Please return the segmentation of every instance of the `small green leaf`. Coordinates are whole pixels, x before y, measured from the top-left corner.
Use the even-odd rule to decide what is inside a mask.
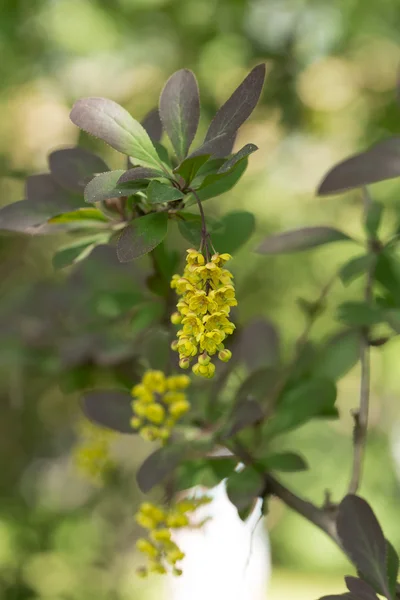
[[[400,261],[396,255],[387,250],[382,252],[378,256],[374,274],[374,278],[389,292],[396,304],[400,303]]]
[[[297,229],[274,235],[265,239],[255,251],[260,254],[281,254],[301,251],[330,243],[341,241],[353,241],[348,235],[334,228],[322,226],[316,227],[309,227]]]
[[[155,204],[164,203],[182,199],[184,198],[184,194],[176,188],[170,185],[161,183],[157,181],[152,181],[149,186],[147,192],[147,198],[150,204]]]
[[[337,319],[351,326],[356,327],[372,326],[373,325],[384,322],[386,320],[385,313],[379,307],[368,304],[364,302],[346,302],[338,306]]]
[[[231,171],[234,166],[240,161],[247,157],[251,154],[258,150],[258,148],[255,144],[247,144],[232,157],[223,164],[218,171],[218,173],[225,173]]]
[[[167,233],[168,223],[168,215],[164,212],[160,212],[149,214],[134,220],[134,222],[123,230],[118,240],[117,247],[117,255],[120,262],[127,262],[148,253],[156,247],[165,237]]]
[[[201,240],[201,233],[202,223],[200,215],[187,212],[179,212],[177,215],[177,222],[179,231],[184,238],[191,243],[193,247],[199,247]],[[206,217],[206,221],[209,233],[212,233],[214,229],[220,227],[220,221]]]
[[[324,413],[333,409],[336,398],[336,387],[333,381],[325,378],[315,378],[308,381],[300,383],[283,393],[276,408],[274,415],[263,427],[263,434],[268,438],[284,433],[300,426],[311,419],[320,416],[325,416]]]
[[[365,229],[369,236],[370,237],[375,238],[378,232],[381,222],[384,208],[382,203],[376,201],[372,201],[368,207],[365,223]]]
[[[83,208],[54,217],[53,217],[48,220],[49,223],[68,223],[78,221],[100,221],[104,223],[108,223],[107,217],[99,210],[95,208]]]
[[[159,157],[146,131],[141,124],[132,117],[127,111],[114,101],[108,99],[92,97],[80,99],[75,103],[70,116],[73,123],[88,133],[101,139],[120,152],[132,157],[134,164],[159,169],[161,165]]]
[[[206,176],[200,187],[196,190],[200,200],[203,201],[216,197],[227,192],[233,188],[242,176],[247,167],[247,159],[245,158],[234,166],[227,174],[211,174]],[[188,200],[185,206],[189,206],[197,201],[192,194],[188,196]]]
[[[252,467],[247,467],[240,471],[237,471],[228,477],[226,485],[227,494],[230,501],[237,509],[240,512],[248,508],[253,502],[255,498],[259,497],[263,490],[264,486],[263,476]]]
[[[313,374],[319,377],[326,377],[335,381],[339,380],[351,370],[358,361],[360,357],[360,331],[346,330],[330,337],[319,347],[314,364],[312,366]]]
[[[92,250],[96,247],[96,243],[92,241],[84,243],[78,246],[69,247],[62,249],[58,250],[54,255],[52,259],[53,268],[56,270],[61,269],[76,263],[85,258],[89,255]]]
[[[253,233],[255,228],[255,219],[252,213],[245,211],[235,211],[228,214],[221,218],[220,222],[221,226],[212,233],[212,242],[217,251],[221,253],[226,252],[230,254],[234,253],[249,240]]]
[[[261,461],[256,461],[266,470],[271,471],[294,472],[307,470],[308,466],[303,457],[295,453],[289,452],[285,452],[281,453],[271,454]]]
[[[372,268],[376,261],[376,256],[373,254],[369,254],[363,255],[353,258],[342,266],[339,272],[339,276],[343,284],[347,286],[356,279],[361,276],[367,273]]]
[[[174,173],[180,175],[184,180],[187,186],[192,182],[199,170],[203,167],[210,157],[209,153],[204,155],[198,156],[185,159],[179,166],[174,169]]]

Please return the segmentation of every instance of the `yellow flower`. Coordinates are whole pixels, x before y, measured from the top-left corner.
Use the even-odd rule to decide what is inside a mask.
[[[177,376],[172,376],[168,377],[167,381],[167,385],[168,389],[173,390],[182,390],[187,388],[190,384],[190,378],[186,375],[175,375]]]
[[[163,371],[150,371],[146,372],[143,378],[143,385],[151,391],[156,392],[161,394],[165,391],[166,385],[165,376]]]
[[[203,332],[204,328],[202,321],[199,319],[195,313],[187,313],[185,317],[182,319],[183,329],[183,334],[196,337]]]
[[[171,538],[171,531],[166,528],[162,528],[164,529],[159,529],[152,531],[150,535],[152,539],[156,542],[162,542],[169,541]]]
[[[221,267],[233,257],[230,254],[226,253],[221,254],[217,253],[212,256],[211,261],[217,265],[217,266]]]
[[[198,363],[196,363],[192,368],[193,372],[197,375],[203,376],[203,377],[207,378],[211,378],[214,376],[215,370],[215,366],[213,363],[209,363],[209,364],[205,366]]]
[[[145,415],[148,420],[155,424],[160,424],[164,421],[165,415],[165,410],[161,404],[154,403],[150,405],[146,406],[146,410]]]
[[[191,248],[187,250],[187,263],[190,265],[204,265],[205,261],[204,257],[201,253],[196,250]]]
[[[182,335],[178,341],[178,351],[181,357],[189,357],[197,355],[197,347],[194,342],[194,338],[184,337]]]
[[[175,402],[169,406],[169,414],[175,418],[176,419],[178,419],[188,412],[190,408],[190,403],[186,400],[183,400]]]
[[[143,538],[141,538],[137,540],[136,544],[136,548],[141,552],[146,554],[152,558],[154,558],[158,556],[159,552],[156,547],[152,545],[149,541]]]
[[[214,330],[201,335],[199,339],[199,345],[201,349],[205,351],[209,354],[212,355],[216,353],[221,342],[225,339],[225,335],[222,331],[218,330]]]

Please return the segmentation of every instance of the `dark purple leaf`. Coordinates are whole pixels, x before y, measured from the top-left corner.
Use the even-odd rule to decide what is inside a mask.
[[[53,215],[73,210],[82,206],[82,194],[77,195],[61,187],[50,174],[40,174],[29,176],[26,181],[25,188],[26,199],[31,202],[43,207],[48,207],[53,213]]]
[[[393,597],[397,596],[396,595],[397,578],[399,569],[399,558],[397,553],[391,543],[386,539],[387,557],[387,571],[389,586]]]
[[[48,160],[51,173],[56,182],[64,188],[69,189],[77,193],[82,193],[90,178],[97,174],[108,170],[108,167],[102,159],[91,152],[78,147],[68,148],[55,151],[50,154]]]
[[[256,318],[246,325],[241,332],[238,342],[239,346],[238,351],[241,359],[246,365],[250,371],[254,371],[261,367],[274,366],[278,364],[280,360],[280,348],[279,335],[275,326],[270,322],[260,318]]]
[[[167,233],[168,223],[168,217],[166,212],[159,212],[157,213],[152,213],[136,219],[133,223],[123,230],[118,240],[117,247],[117,255],[120,262],[127,262],[148,253],[156,247],[165,237]]]
[[[217,137],[212,139],[205,142],[197,149],[190,154],[188,158],[192,158],[205,155],[211,155],[215,158],[224,158],[230,154],[231,154],[235,141],[236,137],[236,132],[232,134],[222,134]]]
[[[386,541],[379,523],[367,502],[360,497],[350,494],[345,497],[339,506],[337,520],[337,532],[344,550],[359,571],[366,574],[376,589],[380,589],[387,598],[391,598],[387,573],[387,550]]]
[[[391,138],[378,143],[366,151],[355,155],[343,161],[331,169],[324,178],[318,188],[317,194],[321,196],[325,195],[336,194],[349,190],[400,176],[400,138]]]
[[[237,163],[256,151],[259,148],[255,144],[247,144],[240,150],[231,158],[225,162],[219,170],[218,173],[225,173],[231,170]]]
[[[348,590],[359,600],[379,600],[373,588],[367,583],[361,579],[354,577],[350,576],[346,576],[345,580]]]
[[[236,405],[230,418],[226,430],[221,437],[221,439],[226,439],[235,435],[244,429],[260,421],[263,417],[264,413],[260,405],[257,401],[250,398],[242,401]]]
[[[154,108],[146,114],[141,123],[143,127],[146,131],[150,138],[152,142],[160,142],[163,132],[161,120],[159,114],[158,108]]]
[[[117,390],[94,390],[86,393],[82,399],[82,409],[87,418],[97,424],[121,433],[135,433],[130,424],[131,419],[133,414],[131,406],[132,398],[128,392]]]
[[[161,119],[163,126],[169,137],[179,160],[184,159],[195,136],[198,125],[200,113],[200,106],[198,86],[195,76],[190,70],[182,69],[173,74],[166,83],[160,97],[159,110]]]
[[[309,227],[297,229],[274,235],[265,239],[255,251],[260,254],[280,254],[301,251],[305,250],[329,243],[340,241],[352,241],[350,237],[338,230],[330,227],[320,226],[316,227]]]
[[[161,164],[156,150],[144,128],[127,111],[114,101],[104,98],[92,97],[78,100],[74,105],[70,117],[73,123],[88,133],[101,139],[120,152],[133,158],[135,164],[149,167],[160,168]]]
[[[333,595],[325,596],[320,598],[319,600],[357,600],[356,596],[355,598],[351,593],[343,593],[345,594]]]
[[[165,177],[165,174],[159,171],[152,169],[141,167],[137,167],[125,171],[118,181],[118,184],[128,183],[132,181],[151,179],[156,178]]]
[[[251,114],[256,106],[261,93],[265,77],[265,64],[260,64],[253,69],[222,107],[218,111],[212,121],[205,137],[205,143],[220,139],[226,143],[226,137],[231,138],[237,131],[244,122]]]
[[[157,450],[147,457],[138,470],[136,477],[139,488],[143,493],[147,493],[155,486],[159,484],[187,457],[187,453],[181,445],[166,446]]]
[[[0,230],[5,230],[9,231],[22,232],[33,234],[35,233],[35,228],[53,215],[53,211],[48,208],[49,207],[34,204],[27,200],[24,200],[12,203],[0,209]]]

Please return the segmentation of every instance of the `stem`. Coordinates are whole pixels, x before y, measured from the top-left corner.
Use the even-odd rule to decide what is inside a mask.
[[[319,507],[297,495],[282,484],[268,473],[263,473],[264,483],[264,489],[262,495],[264,497],[271,494],[278,498],[291,509],[326,533],[340,548],[341,546],[336,530],[335,517],[335,509],[322,507]],[[254,461],[252,457],[245,447],[239,442],[235,440],[234,451],[236,455],[243,463],[254,467]]]
[[[209,234],[207,228],[204,210],[200,199],[196,191],[192,188],[188,188],[188,191],[192,193],[196,199],[199,208],[201,219],[202,224],[201,235],[201,249],[205,251],[207,263],[209,260],[209,255],[208,242]]]
[[[354,423],[353,436],[353,463],[350,483],[348,489],[348,494],[356,494],[359,488],[361,479],[364,460],[367,437],[369,407],[370,391],[370,362],[369,329],[364,327],[361,332],[360,349],[361,373],[359,408],[353,412]],[[373,264],[367,272],[364,294],[364,300],[369,304],[372,299],[372,288],[374,269]],[[366,219],[371,203],[371,200],[366,189],[363,187],[363,192],[364,214]],[[375,238],[368,239],[368,249],[374,248],[375,243]]]

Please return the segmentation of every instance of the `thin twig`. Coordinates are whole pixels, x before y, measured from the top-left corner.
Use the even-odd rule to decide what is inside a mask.
[[[370,362],[369,329],[364,327],[361,332],[360,349],[361,375],[359,408],[353,412],[354,423],[353,436],[353,463],[350,483],[348,489],[348,494],[355,494],[359,489],[363,466],[367,436],[369,407],[370,391]],[[366,282],[364,292],[364,299],[366,303],[370,303],[372,299],[372,289],[374,270],[373,264],[368,271],[366,277]],[[371,200],[366,189],[363,187],[364,218],[366,218],[371,204]],[[367,240],[369,249],[374,248],[375,238]]]
[[[206,257],[207,263],[209,260],[209,256],[208,241],[209,235],[206,222],[204,210],[200,199],[196,191],[191,188],[187,190],[193,194],[197,202],[199,208],[201,219],[202,224],[201,233],[201,250],[205,250]]]

